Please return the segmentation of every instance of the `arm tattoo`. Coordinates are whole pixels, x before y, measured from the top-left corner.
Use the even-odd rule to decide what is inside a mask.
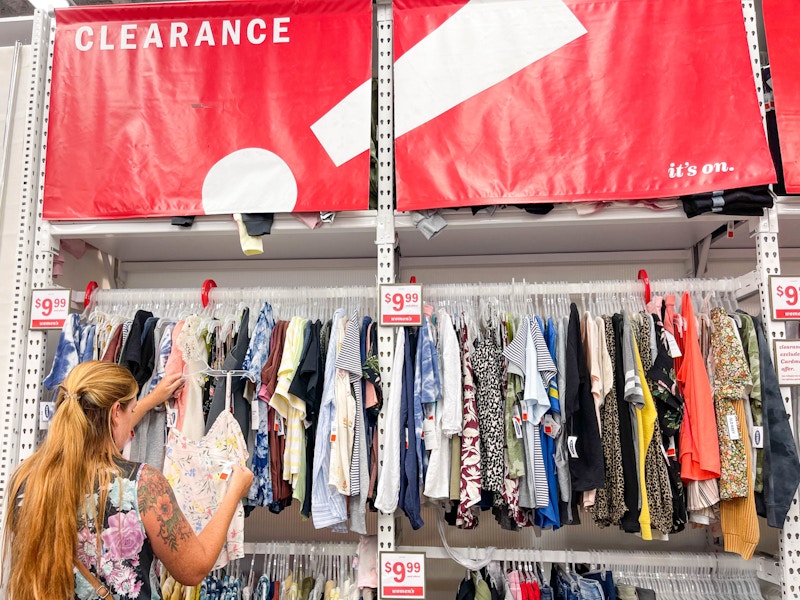
[[[178,542],[192,538],[192,530],[180,509],[171,487],[163,475],[152,467],[145,465],[140,476],[138,494],[139,512],[143,516],[150,510],[156,515],[159,523],[159,536],[163,542],[167,544],[174,553],[178,550]]]

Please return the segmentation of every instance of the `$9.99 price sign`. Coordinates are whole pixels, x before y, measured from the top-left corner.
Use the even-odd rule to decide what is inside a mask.
[[[772,316],[773,320],[793,320],[800,319],[800,278],[796,277],[771,276],[770,279],[770,299],[772,310]]]
[[[70,289],[38,289],[32,291],[30,329],[61,329],[69,313],[70,307],[71,293]]]
[[[421,284],[403,285],[385,284],[380,286],[380,325],[385,326],[420,326],[422,322],[422,293]]]
[[[380,552],[380,577],[379,598],[384,599],[425,599],[425,553],[408,553]]]

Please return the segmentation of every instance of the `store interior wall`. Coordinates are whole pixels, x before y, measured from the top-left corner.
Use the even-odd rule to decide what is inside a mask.
[[[21,209],[24,138],[26,124],[27,92],[27,83],[32,67],[30,46],[22,46],[18,66],[18,84],[13,98],[14,110],[10,120],[7,120],[7,111],[10,98],[11,79],[14,51],[14,47],[0,47],[0,131],[7,132],[11,137],[11,142],[4,188],[0,197],[1,208],[0,213],[0,287],[0,372],[7,374],[10,362],[12,314],[17,308],[17,291],[13,285],[18,246],[21,235],[20,228],[20,213]],[[8,415],[0,415],[4,419]],[[5,439],[1,443],[9,443]]]

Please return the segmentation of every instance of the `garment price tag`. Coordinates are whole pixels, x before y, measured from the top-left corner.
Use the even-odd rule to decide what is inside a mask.
[[[425,442],[425,450],[428,451],[438,450],[439,446],[439,436],[435,435],[433,430],[427,435],[423,430],[423,438]]]
[[[171,408],[167,408],[167,426],[170,430],[175,427],[177,422],[177,411]]]
[[[753,447],[757,449],[763,449],[764,445],[763,432],[763,426],[754,426],[753,428],[752,437]]]
[[[670,356],[673,358],[677,358],[682,356],[679,346],[676,339],[672,333],[664,329],[664,334],[666,338],[668,346]]]
[[[330,443],[336,442],[338,430],[337,426],[337,422],[335,418],[331,421]]]
[[[567,443],[569,453],[572,458],[578,458],[577,446],[577,442],[578,436],[568,436]]]
[[[32,293],[29,328],[36,330],[61,329],[69,313],[71,296],[71,289],[35,289]]]
[[[275,421],[277,428],[277,432],[279,436],[284,436],[285,434],[285,426],[284,419],[281,417],[276,415],[276,421]]]
[[[542,423],[545,434],[552,438],[556,438],[560,432],[561,427],[560,425],[551,414],[547,413],[544,417]]]
[[[423,405],[423,416],[424,414],[422,437],[425,441],[427,451],[428,450],[438,449],[438,440],[435,434],[435,413],[436,407],[435,403],[427,403]]]
[[[222,469],[220,473],[220,479],[223,481],[227,481],[230,477],[232,473],[233,467],[233,463],[229,462],[224,464]]]
[[[667,462],[669,461],[669,458],[667,454],[667,450],[665,449],[663,444],[659,444],[660,448],[664,457]]]
[[[675,442],[674,437],[670,437],[669,440],[669,444],[666,450],[666,454],[668,458],[675,458],[676,454],[676,446]]]
[[[740,440],[740,435],[737,417],[733,413],[726,416],[728,436],[730,440]]]
[[[425,596],[426,581],[425,566],[425,553],[417,553],[380,552],[380,564],[379,599],[423,600]]]
[[[434,434],[435,428],[435,411],[436,407],[435,403],[427,403],[423,405],[423,432],[426,438]]]
[[[260,421],[259,408],[260,400],[255,399],[250,402],[251,410],[250,423],[251,421],[251,430],[258,430]]]
[[[405,285],[385,284],[380,286],[380,326],[422,326],[423,305],[421,284]]]
[[[512,420],[516,438],[520,440],[523,436],[521,421],[520,411],[518,406],[514,405],[513,409]]]
[[[55,412],[55,402],[41,402],[39,406],[39,428],[43,430],[44,429],[48,429],[53,416]]]

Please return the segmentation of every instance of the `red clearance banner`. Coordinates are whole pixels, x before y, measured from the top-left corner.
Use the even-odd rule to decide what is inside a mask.
[[[630,199],[664,197],[775,182],[775,176],[761,120],[739,0],[655,2],[648,0],[395,0],[395,124],[398,209],[404,210],[481,204]]]
[[[784,0],[764,0],[762,6],[768,48],[778,130],[785,187],[788,193],[800,193],[800,46],[797,42],[798,31],[800,31],[800,14],[795,3]]]
[[[366,209],[368,205],[371,86],[372,7],[370,0],[340,0],[334,3],[312,0],[229,1],[97,6],[57,10],[43,212],[45,219],[111,219],[153,216]]]

